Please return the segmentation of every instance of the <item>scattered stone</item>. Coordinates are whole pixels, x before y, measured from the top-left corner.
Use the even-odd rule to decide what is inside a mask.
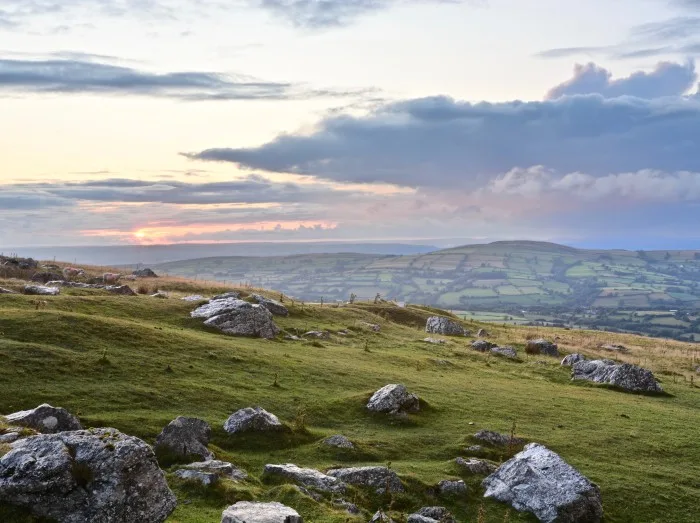
[[[488,475],[495,471],[497,467],[493,464],[485,460],[473,458],[466,459],[459,457],[454,461],[457,465],[468,470],[471,474],[482,475]]]
[[[328,331],[310,331],[305,333],[302,337],[305,338],[312,338],[325,340],[329,340],[330,338],[330,332]]]
[[[543,339],[537,339],[528,341],[526,347],[526,351],[530,354],[542,354],[550,356],[558,357],[560,355],[558,350],[558,346],[553,343]]]
[[[224,424],[224,430],[230,434],[253,431],[254,432],[261,432],[280,431],[284,429],[283,425],[275,415],[270,413],[259,407],[247,408],[241,409],[231,415]]]
[[[434,344],[445,344],[447,340],[432,338],[433,337],[428,337],[423,340],[423,341],[427,343]]]
[[[476,340],[470,344],[473,349],[482,352],[488,352],[493,348],[497,347],[497,345],[488,341],[484,340]]]
[[[498,468],[498,470],[483,481],[482,486],[486,489],[485,497],[492,497],[502,502],[508,503],[517,510],[533,513],[540,521],[548,523],[596,523],[601,521],[603,514],[602,502],[599,488],[567,463],[558,455],[540,444],[533,443],[526,446],[524,450]]]
[[[479,338],[489,337],[490,335],[484,328],[478,330],[476,337]]]
[[[518,359],[517,353],[515,349],[511,347],[494,347],[490,349],[491,353],[511,359]]]
[[[374,514],[369,523],[395,523],[393,519],[383,512],[384,511],[379,510]]]
[[[134,270],[131,275],[141,278],[158,278],[158,276],[152,269],[148,268],[138,270]]]
[[[285,317],[289,316],[289,310],[283,304],[278,301],[268,298],[258,294],[253,294],[250,296],[253,301],[269,310],[273,315]]]
[[[600,348],[607,351],[621,353],[628,353],[629,351],[625,346],[621,345],[605,344],[607,345],[602,345]]]
[[[0,294],[18,294],[15,291],[7,289],[0,287]]]
[[[236,481],[241,481],[247,479],[248,475],[245,470],[235,467],[230,463],[217,460],[209,460],[205,461],[197,462],[182,466],[180,469],[197,471],[206,473],[215,474],[219,477]]]
[[[353,449],[354,445],[351,440],[346,437],[342,435],[333,435],[323,440],[322,443],[327,446],[332,447],[346,449]]]
[[[55,408],[48,404],[42,404],[34,409],[12,413],[5,416],[5,418],[9,424],[30,428],[44,434],[50,434],[68,431],[82,430],[82,426],[78,418],[63,408]]]
[[[345,491],[346,487],[342,481],[335,477],[324,474],[315,469],[301,468],[293,464],[278,465],[272,464],[265,465],[263,474],[266,476],[275,476],[288,479],[296,483],[322,492],[333,493],[341,493]]]
[[[60,294],[60,289],[56,287],[51,287],[39,285],[25,285],[24,290],[24,294],[27,295],[55,296]]]
[[[182,301],[193,302],[198,301],[202,301],[206,300],[206,298],[200,295],[189,295],[191,296],[186,296],[181,298]]]
[[[154,449],[158,456],[165,456],[179,460],[200,461],[212,460],[215,456],[207,448],[211,433],[211,428],[208,423],[200,419],[180,416],[169,423],[157,437]]]
[[[572,366],[576,363],[580,362],[581,361],[585,361],[585,356],[582,356],[584,355],[577,353],[573,353],[575,354],[570,354],[568,355],[562,360],[561,365],[564,366]]]
[[[466,335],[465,329],[457,322],[445,317],[437,316],[427,318],[425,332],[430,333],[444,335],[462,336]]]
[[[326,474],[337,478],[345,483],[353,485],[373,488],[379,494],[384,493],[388,485],[389,492],[403,492],[404,488],[397,474],[392,470],[386,467],[380,466],[370,466],[366,467],[356,467],[327,470]]]
[[[515,437],[511,438],[512,436],[487,430],[482,430],[473,435],[473,437],[478,440],[491,445],[496,446],[506,447],[511,445],[516,446],[522,445],[526,442],[523,439]]]
[[[275,337],[280,331],[272,320],[272,314],[265,308],[257,304],[251,304],[242,300],[231,298],[212,301],[199,307],[190,313],[193,318],[207,318],[204,325],[216,327],[226,334],[238,336],[253,336],[270,339]]]
[[[240,501],[223,511],[221,523],[303,523],[302,517],[293,509],[278,502],[271,502],[267,503],[257,502]]]
[[[180,469],[175,472],[176,476],[184,480],[197,482],[205,486],[210,486],[218,482],[219,478],[218,474],[196,470],[184,469]]]
[[[37,435],[14,443],[13,450],[0,459],[0,502],[28,508],[34,516],[70,523],[99,522],[127,523],[136,521],[158,523],[164,521],[176,507],[176,498],[169,488],[150,446],[137,438],[125,435],[114,429],[103,428],[90,430]]]
[[[410,515],[407,520],[407,523],[456,523],[456,521],[451,513],[444,507],[439,507],[424,507],[415,513]]]
[[[659,384],[651,371],[628,363],[618,364],[610,360],[593,360],[591,361],[581,361],[573,365],[572,370],[572,380],[584,380],[616,386],[628,391],[637,392],[654,392],[659,393],[664,391]]]
[[[439,482],[438,487],[438,491],[441,495],[446,496],[452,496],[467,495],[467,486],[463,480],[444,480]]]
[[[375,332],[380,332],[381,330],[381,325],[362,321],[361,323],[360,321],[360,326],[364,327]]]
[[[400,384],[390,384],[383,387],[374,393],[367,404],[367,409],[373,412],[377,412],[394,414],[416,412],[420,411],[420,401],[417,395],[409,393],[404,385]]]
[[[45,284],[50,281],[63,280],[63,275],[55,272],[38,272],[31,277],[31,281],[33,282]]]
[[[231,299],[240,299],[240,293],[236,291],[232,291],[214,296],[211,300],[212,301]]]
[[[287,334],[284,338],[285,340],[294,341],[302,341],[304,340],[300,337],[295,335]]]
[[[127,285],[109,285],[104,287],[105,290],[113,294],[125,296],[137,296],[137,293]]]

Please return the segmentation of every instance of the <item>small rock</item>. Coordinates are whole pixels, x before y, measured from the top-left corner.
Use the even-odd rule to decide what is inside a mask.
[[[581,361],[573,365],[572,370],[572,380],[584,380],[616,386],[628,391],[635,392],[654,392],[659,393],[664,391],[659,384],[651,371],[628,363],[622,364],[618,364],[610,360],[593,360],[591,361]]]
[[[104,287],[105,290],[113,294],[125,296],[137,296],[137,293],[127,285],[109,285]]]
[[[562,360],[561,365],[564,366],[573,366],[574,364],[585,360],[585,356],[581,355],[583,354],[573,353],[575,354],[570,354],[568,355]]]
[[[381,325],[362,321],[361,323],[360,321],[360,326],[361,326],[368,329],[373,331],[374,332],[380,332],[381,330]]]
[[[55,296],[60,294],[60,289],[56,287],[51,287],[39,285],[26,285],[24,288],[24,295]]]
[[[78,418],[71,414],[66,409],[53,407],[48,404],[43,404],[34,409],[9,414],[4,417],[8,423],[33,429],[44,434],[50,434],[68,431],[82,430],[82,426]]]
[[[358,467],[335,469],[330,470],[326,472],[327,475],[335,477],[348,484],[374,488],[376,492],[380,494],[385,492],[387,485],[391,492],[403,492],[404,488],[397,474],[392,470],[386,467],[380,466],[370,466],[366,467]]]
[[[169,297],[169,295],[167,293],[163,292],[158,292],[156,293],[151,295],[151,297],[161,299],[168,299]]]
[[[158,436],[154,448],[156,455],[181,460],[192,460],[203,461],[212,460],[215,456],[207,448],[211,433],[211,429],[208,423],[200,419],[180,416],[168,424]]]
[[[455,461],[456,464],[468,470],[470,473],[478,475],[486,475],[490,474],[495,471],[497,467],[493,464],[487,461],[473,458],[466,460],[464,458],[458,457]]]
[[[515,349],[511,347],[494,347],[490,349],[491,353],[510,359],[518,359],[517,353]]]
[[[482,352],[488,352],[493,348],[497,347],[497,345],[488,341],[484,340],[477,340],[471,343],[472,349]]]
[[[410,515],[407,520],[407,523],[456,523],[456,521],[450,512],[444,507],[424,507],[415,513]]]
[[[278,465],[272,464],[265,465],[263,474],[266,476],[275,476],[288,479],[296,483],[322,492],[335,493],[341,493],[345,491],[346,487],[344,483],[335,477],[324,474],[315,469],[301,468],[293,464]]]
[[[217,474],[195,470],[183,469],[175,471],[175,475],[180,478],[185,480],[197,482],[205,486],[209,486],[214,484],[218,481],[219,477]]]
[[[323,444],[327,446],[332,447],[346,449],[353,449],[354,445],[351,440],[346,437],[342,435],[333,435],[323,440]]]
[[[312,338],[316,339],[329,340],[330,338],[330,332],[328,331],[310,331],[303,334],[303,338]]]
[[[273,315],[285,317],[289,316],[289,311],[286,306],[281,303],[277,301],[263,296],[258,294],[253,294],[250,296],[253,301],[269,310]]]
[[[438,487],[438,491],[441,495],[446,496],[459,496],[467,494],[467,486],[463,480],[444,480],[439,482]]]
[[[241,481],[247,479],[248,475],[245,470],[235,467],[230,463],[217,460],[209,460],[207,461],[197,462],[182,466],[181,469],[188,470],[198,471],[217,475],[219,477],[236,481]]]
[[[333,501],[333,505],[337,506],[337,507],[345,509],[349,514],[356,515],[360,514],[361,512],[360,508],[355,504],[342,499],[337,499]]]
[[[259,407],[247,408],[241,409],[231,415],[224,424],[224,430],[230,434],[246,432],[259,432],[280,431],[284,429],[283,425],[275,415],[270,413]]]
[[[422,340],[424,341],[424,342],[432,344],[445,344],[447,340],[432,338],[433,337],[428,337]]]
[[[484,452],[484,448],[482,446],[478,445],[474,445],[466,448],[465,451],[468,453],[474,454],[478,455],[483,453]]]
[[[496,446],[506,447],[510,445],[517,446],[521,445],[525,443],[523,439],[515,437],[511,438],[512,436],[487,430],[482,430],[473,435],[473,437],[478,440],[491,445]]]
[[[229,299],[236,299],[236,300],[240,299],[240,293],[236,291],[231,291],[226,293],[225,293],[214,296],[210,301],[224,300]]]
[[[440,316],[432,316],[427,319],[425,331],[429,333],[444,335],[463,336],[466,334],[465,329],[457,322],[448,318]]]
[[[404,385],[398,384],[389,384],[376,391],[370,399],[367,405],[367,409],[373,412],[377,412],[395,414],[413,412],[418,412],[420,409],[420,399],[414,394],[409,393]]]
[[[490,335],[484,328],[478,330],[476,337],[479,338],[489,337]]]
[[[303,520],[296,510],[277,502],[271,502],[267,503],[257,502],[240,501],[223,511],[221,523],[303,523]]]
[[[546,340],[542,339],[535,339],[527,342],[526,349],[527,354],[542,354],[550,356],[558,357],[560,355],[558,349],[557,345]]]

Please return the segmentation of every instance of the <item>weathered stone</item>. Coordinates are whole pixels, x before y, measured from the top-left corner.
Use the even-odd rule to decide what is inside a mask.
[[[42,404],[34,409],[12,413],[5,416],[5,418],[9,424],[30,428],[45,434],[51,434],[60,432],[81,430],[82,426],[78,418],[71,414],[66,409],[53,407],[48,404]]]
[[[558,349],[557,345],[553,343],[543,339],[535,339],[527,342],[526,349],[528,353],[538,354],[542,354],[550,356],[558,357],[560,355]]]
[[[573,353],[575,354],[570,354],[568,355],[562,360],[561,365],[564,366],[573,366],[574,364],[585,360],[585,356],[581,355],[583,354]]]
[[[14,442],[21,438],[21,436],[19,432],[5,432],[7,433],[0,434],[0,443],[2,443],[9,444]]]
[[[283,425],[275,415],[270,413],[259,407],[248,407],[237,411],[228,418],[224,425],[224,430],[231,434],[246,432],[260,432],[279,431],[284,429]]]
[[[265,308],[259,305],[232,298],[228,298],[209,302],[190,313],[193,318],[207,318],[204,325],[216,327],[226,334],[240,336],[253,336],[270,339],[275,337],[280,331],[272,320],[272,314]]]
[[[533,513],[540,521],[547,523],[596,523],[601,521],[603,513],[601,496],[598,487],[568,464],[558,455],[540,444],[533,443],[526,446],[524,450],[496,470],[481,483],[486,490],[485,497],[491,497],[511,505],[517,510]]]
[[[158,276],[152,269],[148,268],[143,268],[145,269],[133,270],[132,275],[137,277],[144,278],[157,278]]]
[[[253,301],[270,311],[273,315],[285,317],[289,316],[289,310],[283,304],[278,301],[268,298],[258,294],[252,294],[250,297]]]
[[[407,523],[456,523],[456,521],[450,512],[444,507],[424,507],[415,513],[410,515],[407,520]]]
[[[247,479],[248,475],[246,471],[234,466],[230,463],[217,460],[206,460],[208,461],[195,462],[179,467],[184,470],[188,470],[197,471],[205,473],[215,474],[219,477],[236,481],[241,481]]]
[[[296,483],[322,492],[335,493],[341,493],[345,491],[346,487],[344,483],[335,477],[327,475],[315,469],[301,468],[293,464],[266,464],[263,473],[266,476],[274,476],[288,479]]]
[[[467,494],[467,486],[463,480],[444,480],[439,482],[438,487],[438,492],[443,496],[459,496]]]
[[[497,345],[488,341],[484,340],[476,340],[470,344],[473,349],[482,352],[488,352],[493,348],[497,347]]]
[[[494,347],[490,349],[490,353],[497,355],[502,356],[506,358],[513,359],[517,359],[518,357],[517,353],[515,349],[511,347]]]
[[[618,364],[610,360],[593,360],[591,361],[581,361],[573,365],[572,370],[572,380],[584,380],[616,386],[628,391],[637,392],[654,392],[659,393],[664,391],[659,384],[651,371],[628,363]]]
[[[148,522],[157,523],[164,521],[176,506],[176,498],[168,487],[163,473],[158,466],[154,453],[146,443],[134,437],[124,435],[115,429],[104,428],[29,437],[13,444],[13,450],[0,459],[0,502],[28,508],[35,516],[52,519],[65,523],[105,522],[118,523]]]
[[[462,336],[466,334],[465,329],[457,322],[448,318],[440,316],[433,316],[431,317],[427,318],[425,332],[443,335]]]
[[[60,289],[56,287],[51,287],[39,285],[25,285],[24,290],[24,294],[27,295],[55,296],[60,294]]]
[[[180,478],[185,480],[197,482],[205,486],[210,486],[216,483],[219,479],[219,475],[210,472],[206,472],[198,470],[184,469],[180,469],[175,472],[176,476]]]
[[[212,460],[215,456],[207,448],[211,433],[211,428],[208,423],[200,419],[180,416],[168,424],[158,436],[154,448],[157,455],[179,460],[202,461]]]
[[[373,412],[377,412],[395,414],[401,413],[418,412],[420,409],[420,401],[417,395],[409,393],[404,385],[398,384],[389,384],[376,391],[370,399],[367,405],[367,409]]]
[[[214,317],[243,308],[251,307],[252,305],[238,298],[230,297],[213,299],[207,303],[200,306],[190,313],[191,317],[208,319]]]
[[[137,294],[132,288],[127,285],[109,285],[104,287],[105,290],[113,294],[125,296],[137,296]]]
[[[481,475],[486,475],[490,474],[496,470],[496,465],[485,460],[473,458],[466,459],[459,457],[454,461],[457,465],[467,470],[472,474]]]
[[[511,446],[518,446],[526,443],[523,439],[515,437],[511,438],[510,435],[498,433],[493,431],[486,430],[482,430],[473,435],[473,437],[478,440],[491,445],[504,447]]]
[[[428,337],[423,340],[423,341],[427,343],[434,344],[445,344],[447,340],[432,338],[433,337]]]
[[[346,437],[342,435],[334,435],[324,439],[322,443],[326,446],[345,449],[353,449],[354,445],[351,440]]]
[[[293,509],[277,502],[264,503],[256,502],[240,501],[223,511],[221,523],[303,523],[302,517]]]
[[[373,488],[378,493],[384,493],[388,485],[390,492],[403,492],[404,488],[397,474],[392,470],[386,467],[380,466],[369,466],[367,467],[358,467],[335,469],[330,470],[326,472],[327,475],[335,477],[348,484]]]

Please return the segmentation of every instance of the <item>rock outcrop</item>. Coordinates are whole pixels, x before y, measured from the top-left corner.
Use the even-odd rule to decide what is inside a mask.
[[[285,478],[299,485],[322,492],[331,493],[344,493],[346,489],[345,483],[333,476],[327,475],[315,469],[301,468],[294,464],[267,464],[264,468],[263,476],[272,477]]]
[[[619,364],[610,360],[594,360],[590,361],[581,361],[573,365],[572,370],[572,380],[585,380],[597,383],[609,384],[632,392],[653,392],[658,393],[663,392],[663,388],[659,384],[651,371],[631,364]]]
[[[0,459],[0,502],[28,508],[35,516],[52,519],[65,523],[104,522],[117,523],[131,523],[136,522],[159,523],[165,520],[176,507],[176,498],[168,487],[163,473],[158,466],[154,453],[146,443],[134,437],[124,435],[115,429],[104,428],[35,436],[13,443],[13,450]]]
[[[445,317],[439,316],[432,316],[427,319],[425,331],[429,333],[444,335],[461,336],[467,335],[465,329],[457,322]]]
[[[224,510],[222,516],[221,523],[303,523],[303,519],[294,509],[277,502],[264,503],[256,502],[240,501]]]
[[[284,426],[276,416],[259,407],[248,407],[237,411],[230,416],[224,424],[224,430],[231,434],[247,432],[267,432],[284,430]]]
[[[55,296],[60,294],[60,289],[56,287],[52,287],[40,285],[25,285],[24,290],[24,295]]]
[[[581,355],[583,354],[573,353],[575,354],[570,354],[563,358],[562,362],[561,363],[562,366],[572,366],[577,363],[581,361],[585,361],[585,356]]]
[[[600,522],[603,514],[601,495],[598,487],[568,464],[558,455],[540,444],[533,443],[526,446],[524,450],[505,463],[481,483],[486,490],[485,497],[491,497],[508,504],[517,510],[533,513],[540,521],[547,523],[595,523]]]
[[[206,318],[205,325],[215,327],[226,334],[238,336],[250,336],[270,339],[275,337],[280,331],[273,321],[271,313],[263,306],[246,302],[235,298],[225,298],[210,301],[191,312],[191,316],[195,318]]]
[[[526,349],[527,354],[542,354],[555,357],[559,356],[558,346],[553,343],[543,339],[535,339],[527,342]]]
[[[380,466],[370,466],[366,467],[354,467],[348,468],[332,469],[326,472],[327,475],[335,477],[345,483],[358,486],[372,488],[378,493],[385,493],[387,486],[390,492],[403,492],[404,488],[397,474],[392,470],[386,467]]]
[[[180,461],[203,461],[212,460],[215,456],[207,448],[211,433],[211,428],[208,423],[200,419],[180,416],[168,424],[158,436],[154,448],[157,456]]]
[[[5,418],[10,424],[30,428],[44,434],[50,434],[68,431],[82,430],[82,426],[78,418],[63,408],[57,408],[47,404],[42,404],[34,409],[12,413],[5,416]]]
[[[280,316],[285,317],[289,316],[289,310],[283,304],[278,301],[268,298],[258,294],[252,294],[250,297],[254,302],[262,306],[272,313],[275,316]]]
[[[390,384],[383,387],[374,393],[367,404],[367,410],[374,412],[396,414],[416,412],[420,411],[420,399],[414,394],[409,393],[404,385],[398,384]]]

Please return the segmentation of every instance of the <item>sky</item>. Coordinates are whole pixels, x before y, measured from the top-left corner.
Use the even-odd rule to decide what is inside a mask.
[[[396,241],[468,238],[476,242],[510,239],[546,240],[574,245],[631,248],[700,248],[700,81],[695,61],[700,53],[700,0],[359,0],[0,0],[0,251],[14,247],[268,241]]]

